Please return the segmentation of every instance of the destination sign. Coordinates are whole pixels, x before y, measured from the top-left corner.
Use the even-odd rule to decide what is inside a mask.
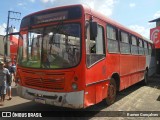
[[[35,24],[37,24],[49,22],[57,21],[64,20],[68,19],[68,11],[60,11],[62,12],[51,13],[38,16],[35,16],[35,21],[34,19]]]
[[[38,13],[35,13],[31,15],[27,16],[22,19],[21,26],[19,27],[23,28],[35,25],[40,24],[51,22],[60,21],[67,20],[80,19],[82,16],[82,11],[80,6],[72,6],[74,7],[65,8],[65,7],[63,8],[50,10],[42,11]]]

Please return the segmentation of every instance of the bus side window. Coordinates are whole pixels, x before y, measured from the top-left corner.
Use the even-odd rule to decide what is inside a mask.
[[[139,39],[139,55],[144,55],[144,52],[143,41],[142,39]]]
[[[107,25],[107,40],[108,44],[107,45],[109,54],[110,53],[118,53],[119,51],[118,36],[118,30],[114,27],[110,26],[112,25]]]
[[[130,50],[129,37],[128,33],[124,32],[121,31],[120,34],[121,41],[120,44],[120,52],[123,54],[130,54]]]
[[[145,55],[148,55],[148,45],[146,44],[148,44],[145,40],[144,42],[144,47]]]
[[[104,37],[103,33],[104,31],[102,26],[98,25],[98,33],[96,38],[93,38],[93,37],[89,40],[91,41],[90,48],[90,53],[100,54],[104,54],[104,50],[105,52],[103,45],[104,47]]]
[[[137,55],[138,53],[138,49],[137,40],[135,36],[131,36],[131,53]]]

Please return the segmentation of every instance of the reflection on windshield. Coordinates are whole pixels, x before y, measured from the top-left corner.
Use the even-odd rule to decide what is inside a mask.
[[[19,46],[19,56],[19,63],[20,65],[25,67],[40,68],[45,68],[49,69],[51,68],[55,69],[64,68],[69,68],[75,66],[79,63],[80,59],[80,25],[78,24],[64,24],[66,25],[61,25],[43,28],[41,28],[30,30],[27,36],[23,41],[23,48]]]

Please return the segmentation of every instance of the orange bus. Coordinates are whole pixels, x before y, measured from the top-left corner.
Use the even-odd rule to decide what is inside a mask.
[[[22,20],[19,33],[21,37],[19,39],[17,65],[17,75],[18,83],[17,90],[20,97],[38,102],[40,103],[72,108],[85,108],[105,100],[108,105],[114,104],[116,97],[116,93],[142,80],[147,84],[148,76],[154,73],[154,57],[151,56],[152,48],[152,41],[146,39],[139,34],[130,30],[114,21],[98,13],[83,5],[71,5],[69,6],[64,6],[41,11],[25,16]]]

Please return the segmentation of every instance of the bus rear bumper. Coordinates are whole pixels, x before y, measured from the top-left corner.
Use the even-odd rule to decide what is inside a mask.
[[[58,106],[66,107],[70,108],[79,109],[84,107],[84,91],[80,91],[64,93],[56,92],[50,92],[38,90],[25,87],[21,86],[18,85],[17,88],[17,92],[20,97],[30,100],[32,100],[39,103],[48,104]]]

